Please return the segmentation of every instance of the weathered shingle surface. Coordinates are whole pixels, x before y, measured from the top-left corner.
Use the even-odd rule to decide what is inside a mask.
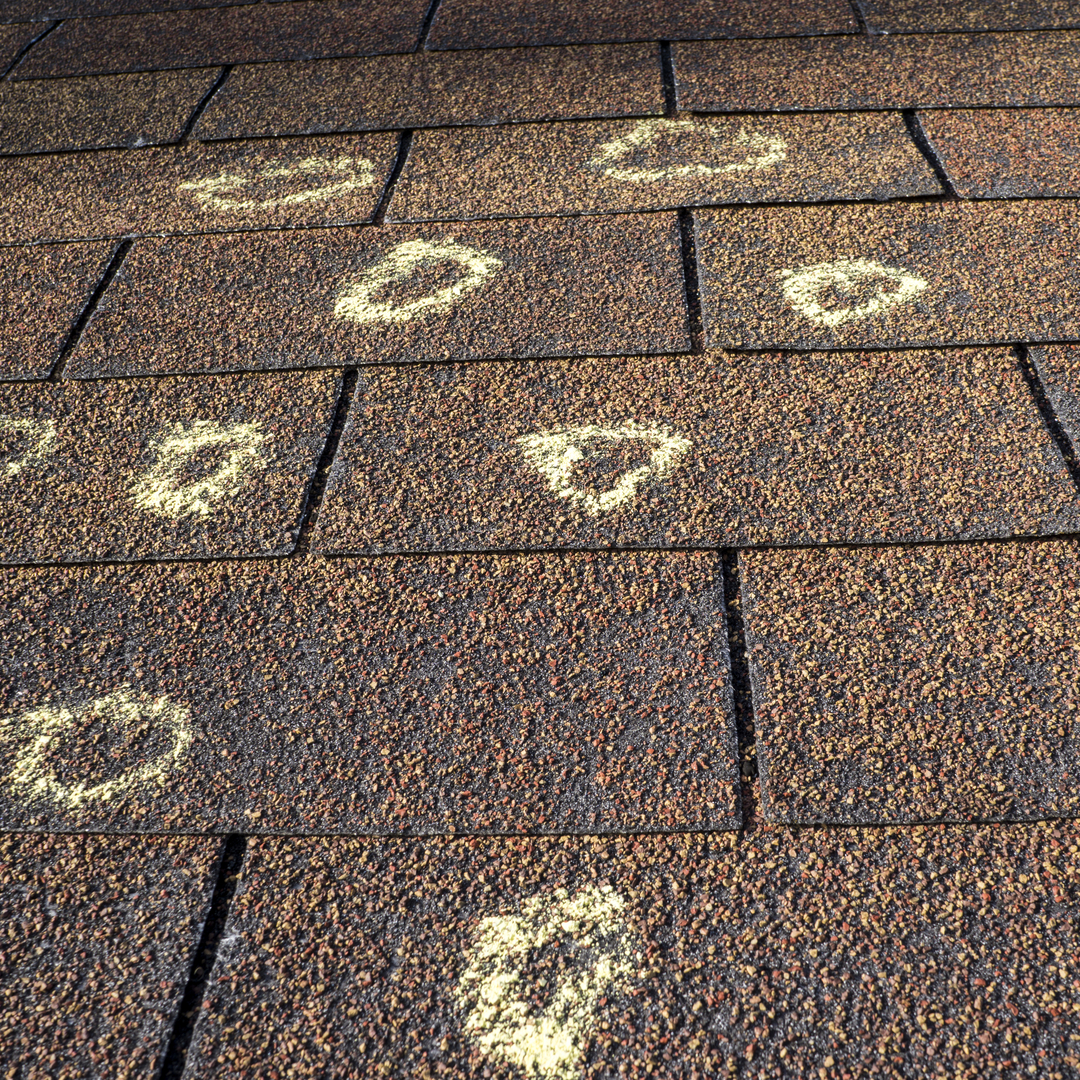
[[[0,11],[0,690],[0,1059],[6,1080],[277,1078],[532,1080],[1070,1078],[1080,1075],[1079,801],[1080,437],[1080,7],[1063,2],[516,0],[13,0]]]

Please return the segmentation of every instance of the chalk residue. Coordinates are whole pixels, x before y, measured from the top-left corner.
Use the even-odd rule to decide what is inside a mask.
[[[334,311],[335,315],[360,323],[379,322],[406,322],[425,314],[433,314],[450,308],[458,299],[480,287],[488,277],[503,265],[502,260],[493,254],[448,240],[439,242],[413,240],[399,244],[339,294]],[[464,273],[458,280],[428,295],[401,304],[375,299],[378,292],[405,279],[421,266],[432,266],[441,263],[456,264]]]
[[[587,168],[599,169],[603,174],[614,179],[634,183],[652,183],[689,177],[709,177],[771,168],[786,158],[787,142],[781,137],[749,132],[741,128],[728,142],[740,156],[738,160],[720,165],[690,164],[647,167],[637,167],[617,164],[659,138],[685,132],[702,138],[711,135],[725,137],[724,130],[717,125],[701,124],[688,119],[651,119],[639,122],[627,135],[618,137],[601,145],[597,154],[586,164]]]
[[[211,177],[180,183],[179,190],[190,194],[204,211],[229,212],[246,211],[303,205],[307,203],[332,201],[353,191],[370,189],[374,181],[374,167],[369,159],[340,156],[335,158],[312,156],[287,165],[268,166],[249,173],[221,172]],[[267,195],[266,187],[298,182],[304,183],[320,177],[330,178],[324,182],[285,194]]]
[[[207,517],[215,505],[239,490],[245,468],[251,461],[259,457],[261,448],[268,437],[257,423],[222,424],[215,421],[201,420],[188,424],[178,423],[155,444],[156,458],[153,466],[138,479],[129,491],[135,505],[163,517],[176,518],[187,516]],[[221,457],[220,463],[210,474],[189,480],[185,478],[199,452],[218,452]]]
[[[0,437],[17,438],[25,440],[25,448],[18,455],[2,462],[2,471],[5,476],[12,477],[18,475],[24,468],[45,461],[54,451],[57,433],[55,422],[50,419],[41,419],[10,417],[0,417]]]
[[[63,807],[75,809],[88,802],[103,802],[125,793],[161,783],[182,758],[193,740],[187,711],[164,697],[140,698],[133,695],[127,686],[78,708],[47,706],[30,710],[0,725],[0,739],[25,742],[7,778],[9,785],[29,797],[44,798]],[[78,723],[85,739],[94,743],[98,732],[109,724],[131,729],[142,724],[166,731],[172,746],[151,761],[142,761],[108,780],[95,784],[61,782],[46,760],[51,749],[62,745],[67,735]]]
[[[832,328],[852,320],[869,316],[911,300],[928,286],[927,281],[906,271],[871,259],[839,259],[780,272],[783,295],[796,310],[815,323]],[[821,300],[828,289],[840,293],[853,292],[875,281],[879,283],[876,292],[866,301],[848,306],[825,307]]]
[[[523,900],[520,915],[493,916],[480,920],[468,951],[468,963],[457,988],[458,1002],[466,1012],[463,1028],[486,1055],[522,1069],[528,1076],[554,1080],[570,1080],[581,1072],[579,1058],[588,1041],[600,997],[619,991],[633,975],[640,953],[633,954],[628,946],[629,932],[623,917],[625,902],[610,886],[587,886],[572,898],[565,889]],[[534,1005],[526,967],[530,953],[557,941],[569,950],[569,968],[544,1007]]]
[[[661,479],[669,474],[677,462],[691,447],[690,441],[659,424],[641,424],[631,421],[616,427],[604,427],[588,425],[526,435],[516,440],[529,464],[542,474],[555,494],[580,506],[589,513],[596,515],[632,500],[640,485],[648,479]],[[613,445],[628,440],[639,440],[652,447],[649,462],[620,475],[612,488],[596,494],[574,483],[576,463],[601,454]]]

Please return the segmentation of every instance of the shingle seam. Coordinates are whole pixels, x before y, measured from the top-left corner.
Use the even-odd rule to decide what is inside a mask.
[[[659,43],[659,47],[664,103],[664,115],[669,118],[677,115],[678,109],[677,89],[674,71],[674,66],[670,41],[664,40]]]
[[[949,195],[896,196],[889,198],[832,199],[811,201],[776,200],[703,203],[681,208],[673,201],[671,205],[638,209],[617,209],[550,211],[527,213],[494,213],[484,216],[391,218],[389,224],[397,226],[436,224],[455,225],[467,223],[549,221],[589,218],[603,218],[669,214],[673,211],[693,211],[729,212],[755,209],[860,206],[884,207],[902,204],[932,204],[950,200]],[[241,235],[256,233],[309,233],[361,229],[385,224],[394,187],[407,160],[416,130],[407,129],[399,135],[411,137],[402,157],[401,143],[396,161],[371,219],[279,225],[259,224],[211,228],[156,229],[142,232],[80,234],[36,240],[0,240],[0,248],[47,247],[123,238],[154,238]],[[998,204],[1005,202],[1078,202],[1074,195],[975,197],[964,202]],[[157,145],[143,148],[104,148],[76,152],[138,154],[144,149],[161,149]],[[0,161],[6,157],[59,155],[54,151],[31,155],[0,155]],[[932,346],[907,345],[903,348],[915,348]]]
[[[234,833],[227,836],[223,844],[210,905],[198,946],[192,956],[192,961],[169,1041],[162,1058],[156,1080],[179,1080],[183,1074],[194,1030],[214,965],[246,853],[246,837]]]
[[[55,382],[61,379],[68,359],[78,344],[84,330],[102,297],[118,271],[133,243],[133,239],[122,239],[114,250],[109,262],[102,275],[71,329],[47,380]]]
[[[371,220],[372,225],[378,226],[383,224],[399,177],[407,161],[412,145],[414,129],[406,129],[401,131],[394,163],[385,185],[383,191]]]
[[[441,0],[431,0],[422,25],[414,51],[421,51],[425,49],[429,34],[440,5]]]
[[[860,0],[850,0],[850,4],[852,12],[858,26],[858,33],[869,36],[871,34]]]
[[[739,776],[744,828],[753,825],[759,816],[759,802],[757,789],[758,769],[752,694],[742,606],[740,566],[737,549],[725,548],[721,552],[728,651],[737,742]]]
[[[188,142],[191,137],[198,122],[214,97],[227,81],[235,65],[229,64],[223,66],[217,78],[195,107],[184,128],[177,142],[181,144]]]
[[[1034,545],[1065,541],[1080,542],[1080,533],[1057,532],[1042,534],[1018,534],[987,536],[965,536],[925,540],[908,538],[859,542],[786,543],[773,541],[756,545],[748,544],[737,547],[719,547],[705,543],[662,547],[647,544],[582,547],[556,546],[486,548],[462,548],[458,547],[363,550],[343,548],[315,549],[319,559],[346,562],[398,558],[418,561],[459,557],[471,558],[654,553],[669,555],[683,553],[722,552],[810,551],[815,552],[902,548],[930,548],[971,546]],[[308,555],[310,551],[298,552],[295,547],[292,552],[263,554],[159,555],[128,558],[89,558],[54,561],[19,559],[0,561],[0,570],[32,570],[67,571],[90,567],[112,567],[128,569],[140,567],[183,564],[221,566],[245,562],[254,563],[280,562]]]
[[[691,353],[698,354],[703,353],[705,337],[696,251],[696,228],[694,216],[691,210],[682,207],[678,212],[684,293],[691,339]]]
[[[327,481],[336,455],[358,382],[358,368],[352,367],[345,370],[329,433],[314,475],[309,486],[293,552],[294,557],[305,557],[311,549],[311,537],[325,493]]]
[[[923,129],[916,110],[912,109],[905,109],[902,114],[909,133],[913,141],[932,169],[948,196],[956,199],[957,194],[953,183],[947,172],[941,159]]]
[[[1016,345],[1015,352],[1022,373],[1047,429],[1063,458],[1075,487],[1080,491],[1080,466],[1075,449],[1064,427],[1061,423],[1046,392],[1027,345]]]
[[[31,50],[36,45],[60,26],[63,20],[55,20],[40,33],[27,42],[19,51],[0,77],[4,79],[9,79],[17,67]]]

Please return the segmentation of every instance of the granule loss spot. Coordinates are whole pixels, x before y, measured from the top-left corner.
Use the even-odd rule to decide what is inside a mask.
[[[23,469],[46,460],[54,451],[56,439],[56,424],[50,419],[41,419],[10,417],[0,417],[0,474],[10,478],[19,474]]]
[[[927,281],[905,270],[888,266],[875,260],[861,258],[829,261],[780,272],[783,295],[795,310],[819,325],[834,328],[850,321],[876,314],[911,300],[929,286]]]
[[[77,809],[85,803],[108,801],[119,795],[161,784],[180,761],[193,741],[188,712],[165,697],[135,696],[127,686],[79,707],[41,706],[0,724],[0,743],[13,741],[26,744],[16,754],[13,767],[6,778],[9,786],[31,798],[44,798],[67,809]],[[60,776],[66,755],[65,744],[75,734],[75,749],[84,744],[96,747],[103,739],[127,740],[119,749],[104,753],[111,776],[91,782]],[[117,772],[113,769],[125,749],[140,763]],[[160,745],[157,753],[147,759],[145,741],[156,740]]]
[[[171,432],[155,443],[156,457],[154,465],[137,480],[130,490],[131,498],[137,507],[167,518],[207,517],[216,503],[239,492],[244,470],[252,460],[260,456],[260,450],[267,437],[259,424],[247,422],[225,424],[201,419],[189,425],[178,422]],[[198,476],[202,456],[213,460],[213,469]]]
[[[554,494],[575,504],[594,516],[632,500],[645,480],[665,478],[691,447],[691,441],[660,424],[642,424],[630,421],[617,427],[583,426],[526,435],[516,440],[528,463],[544,476]],[[622,444],[636,443],[648,450],[648,462],[617,474],[612,485],[605,490],[591,489],[581,481],[581,466],[596,461]]]
[[[467,950],[468,964],[461,976],[456,996],[466,1016],[462,1027],[486,1056],[519,1067],[527,1076],[553,1080],[569,1080],[583,1073],[581,1058],[602,996],[623,989],[634,976],[642,954],[630,948],[630,932],[624,916],[625,902],[611,887],[588,885],[572,898],[564,888],[523,900],[520,915],[491,916],[480,920]],[[546,954],[558,950],[558,958]]]
[[[335,158],[312,156],[289,165],[271,166],[248,174],[224,172],[203,179],[181,183],[178,190],[189,194],[205,212],[229,212],[261,210],[302,205],[315,202],[328,202],[358,190],[366,190],[374,181],[374,166],[370,160],[341,155]]]
[[[436,314],[449,309],[462,297],[480,288],[490,276],[503,266],[502,260],[494,254],[461,244],[451,239],[439,242],[419,240],[406,241],[391,250],[377,263],[362,274],[359,280],[345,288],[339,296],[334,309],[335,315],[359,323],[404,323],[429,314]],[[377,298],[378,293],[404,281],[421,268],[434,268],[440,264],[454,264],[464,272],[461,277],[449,284],[411,301],[399,302]]]

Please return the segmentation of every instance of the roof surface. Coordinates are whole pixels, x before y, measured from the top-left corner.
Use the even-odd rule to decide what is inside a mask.
[[[268,1077],[548,1080],[1080,1076],[1080,255],[1080,2],[1046,2],[491,0],[9,0],[0,11],[0,483],[9,527],[0,540],[0,1046],[9,1079]]]

